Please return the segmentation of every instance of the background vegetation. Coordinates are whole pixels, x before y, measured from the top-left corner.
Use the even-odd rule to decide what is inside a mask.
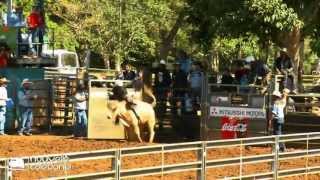
[[[89,0],[45,0],[45,8],[47,29],[54,33],[56,48],[65,48],[77,51],[81,56],[89,49],[102,54],[108,67],[126,60],[146,63],[150,63],[164,59],[174,62],[177,49],[183,49],[195,59],[208,61],[217,70],[229,65],[232,60],[242,58],[251,55],[264,60],[271,64],[279,47],[287,47],[290,55],[294,60],[296,72],[310,69],[312,64],[316,59],[316,55],[320,56],[320,2],[316,0],[228,0]],[[15,0],[15,4],[24,8],[25,16],[29,13],[35,2],[28,0]],[[53,34],[48,33],[51,39]]]

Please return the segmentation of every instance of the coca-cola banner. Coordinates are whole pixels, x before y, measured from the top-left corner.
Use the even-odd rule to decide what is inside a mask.
[[[223,116],[232,117],[243,118],[247,118],[252,119],[250,118],[261,119],[266,119],[266,113],[264,109],[260,108],[247,108],[231,107],[227,107],[211,106],[210,109],[210,116],[213,117],[225,117]]]
[[[220,120],[221,124],[221,138],[223,139],[227,139],[242,138],[247,137],[248,119],[249,118],[239,118],[223,116]]]
[[[224,139],[231,139],[236,138],[237,121],[228,117],[222,117],[221,120],[221,138]]]

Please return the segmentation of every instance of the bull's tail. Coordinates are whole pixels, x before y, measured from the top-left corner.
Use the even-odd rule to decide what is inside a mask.
[[[129,124],[119,117],[117,117],[115,121],[115,125],[119,125],[120,123],[125,126],[127,127],[131,126]]]

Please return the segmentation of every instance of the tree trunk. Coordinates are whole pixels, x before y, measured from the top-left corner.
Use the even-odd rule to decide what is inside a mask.
[[[180,28],[183,24],[184,23],[185,13],[183,12],[181,12],[178,17],[174,25],[166,37],[162,39],[162,42],[160,48],[159,55],[160,59],[166,59],[169,53],[170,49],[172,49],[172,44],[174,39]]]
[[[294,71],[295,76],[296,74],[296,85],[300,85],[296,87],[299,89],[300,92],[302,89],[302,83],[300,83],[302,79],[303,63],[303,59],[301,58],[303,55],[304,54],[303,49],[303,39],[301,35],[301,31],[299,27],[295,27],[291,32],[287,33],[285,33],[285,37],[282,42],[287,48],[288,50],[288,54],[293,61]]]

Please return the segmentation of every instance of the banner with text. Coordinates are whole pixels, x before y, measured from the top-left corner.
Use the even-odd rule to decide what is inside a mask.
[[[260,108],[248,108],[230,107],[212,106],[210,108],[210,116],[213,117],[222,117],[226,116],[229,117],[248,118],[265,119],[266,117],[266,113],[264,109]]]

